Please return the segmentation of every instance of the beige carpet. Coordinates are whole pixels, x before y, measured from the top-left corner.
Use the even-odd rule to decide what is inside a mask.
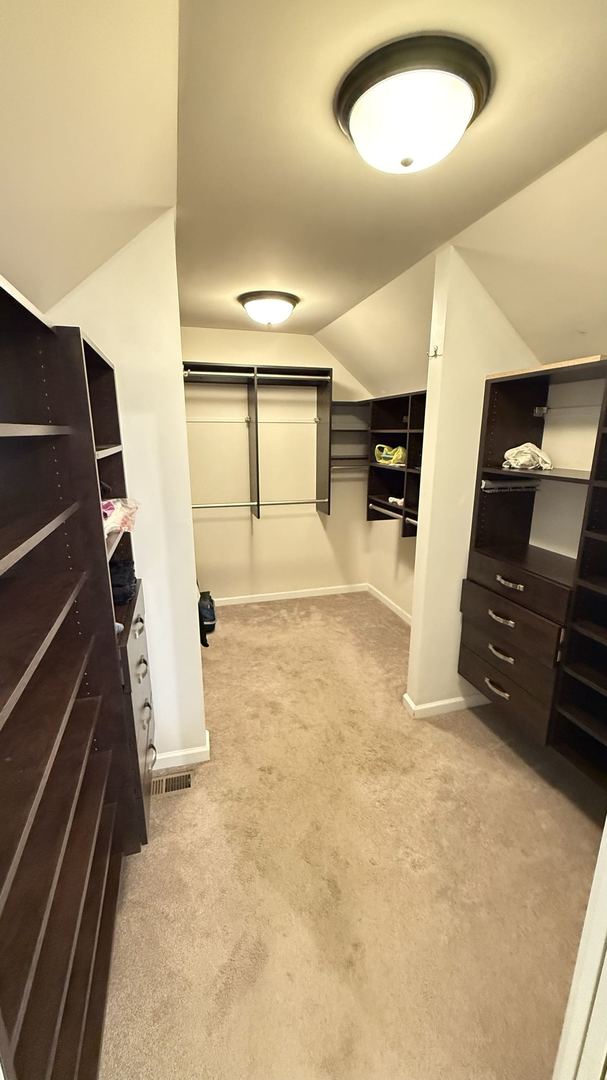
[[[150,848],[128,861],[118,922],[102,1070],[105,1080],[549,1080],[556,1048],[598,843],[600,808],[570,767],[548,751],[531,754],[505,742],[475,714],[466,711],[423,722],[409,719],[400,703],[409,631],[392,613],[365,594],[220,609],[218,631],[203,658],[213,761],[197,770],[193,792],[154,799]]]

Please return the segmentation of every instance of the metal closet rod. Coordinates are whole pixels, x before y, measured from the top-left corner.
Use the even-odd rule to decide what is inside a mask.
[[[260,507],[279,506],[328,504],[329,500],[327,499],[290,500],[234,502],[226,503],[202,504],[192,504],[192,509],[222,508],[247,507]]]
[[[219,369],[212,372],[201,372],[191,371],[186,369],[184,372],[184,379],[191,379],[194,381],[215,382],[217,374],[227,378],[250,379],[255,378],[254,373],[231,371],[226,371]],[[285,384],[293,380],[317,383],[319,382],[330,381],[330,376],[320,375],[303,375],[283,373],[284,374],[270,373],[257,373],[257,379],[261,381],[269,379],[281,380]]]
[[[252,418],[248,416],[243,418],[191,418],[186,420],[186,424],[249,424]],[[292,425],[290,424],[307,425],[311,425],[320,423],[320,417],[305,419],[288,419],[284,420],[264,419],[258,419],[257,423],[260,425],[265,424]]]
[[[369,502],[368,507],[372,510],[383,514],[390,517],[400,520],[402,520],[402,514],[398,514],[378,505],[374,504],[373,502]]]

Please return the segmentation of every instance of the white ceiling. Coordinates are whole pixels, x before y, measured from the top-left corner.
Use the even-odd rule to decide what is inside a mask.
[[[300,294],[303,302],[284,329],[310,333],[322,327],[607,128],[607,21],[604,0],[459,0],[387,0],[370,6],[367,0],[309,0],[303,6],[276,0],[181,1],[181,34],[178,253],[183,324],[245,328],[252,325],[233,299],[243,290],[275,287]],[[452,156],[430,170],[404,178],[381,174],[365,165],[339,130],[332,115],[332,96],[343,73],[366,51],[396,36],[422,30],[442,30],[467,37],[483,46],[494,62],[497,78],[493,98]]]
[[[50,307],[166,209],[174,205],[176,192],[178,0],[102,0],[5,0],[0,6],[0,144],[3,150],[0,177],[0,272],[43,311]]]

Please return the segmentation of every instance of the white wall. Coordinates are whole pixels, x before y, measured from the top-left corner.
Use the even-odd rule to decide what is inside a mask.
[[[156,739],[160,767],[203,760],[207,753],[195,587],[195,569],[181,360],[173,211],[161,216],[47,313],[55,324],[77,324],[115,364],[129,494],[141,503],[133,539],[137,570],[144,582],[148,637],[156,718]]]
[[[430,360],[417,545],[417,564],[413,595],[411,646],[406,704],[417,715],[427,715],[483,699],[457,673],[461,623],[459,604],[462,579],[466,576],[484,390],[486,376],[497,371],[534,367],[538,362],[456,250],[450,246],[438,255],[433,315],[430,343],[438,355]]]

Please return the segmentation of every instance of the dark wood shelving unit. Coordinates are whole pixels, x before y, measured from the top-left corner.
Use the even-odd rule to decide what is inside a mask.
[[[510,722],[541,743],[550,744],[596,782],[607,788],[607,523],[607,357],[598,357],[487,380],[469,564],[462,602],[464,625],[459,671],[487,695]],[[503,470],[501,466],[506,449],[531,440],[541,447],[551,385],[602,379],[603,393],[591,470],[560,468],[546,471]],[[577,553],[572,557],[530,543],[536,494],[546,482],[574,483],[588,488]],[[481,479],[498,477],[508,481],[507,490],[482,490]],[[473,582],[479,601],[473,610],[466,597]],[[533,490],[516,490],[521,479],[538,481]],[[558,640],[558,651],[546,651],[545,642]],[[500,665],[499,654],[513,657],[510,666]],[[501,648],[487,659],[486,649],[493,643]]]
[[[415,536],[417,532],[426,395],[425,390],[412,393],[373,399],[371,405],[369,451],[369,467],[367,497],[367,520],[374,521],[401,519],[401,536]],[[375,461],[375,447],[381,443],[403,446],[406,452],[406,463],[402,465],[391,465]],[[389,497],[403,499],[403,505],[391,504],[387,501]]]
[[[7,291],[0,290],[3,392],[0,407],[0,474],[3,490],[3,513],[0,531],[0,925],[0,1058],[6,1080],[93,1080],[97,1071],[122,856],[141,850],[145,828],[137,735],[124,705],[123,674],[117,646],[107,550],[100,507],[100,489],[107,484],[115,495],[126,494],[113,368],[76,327],[51,327]],[[118,536],[117,552],[131,552],[130,539]]]

